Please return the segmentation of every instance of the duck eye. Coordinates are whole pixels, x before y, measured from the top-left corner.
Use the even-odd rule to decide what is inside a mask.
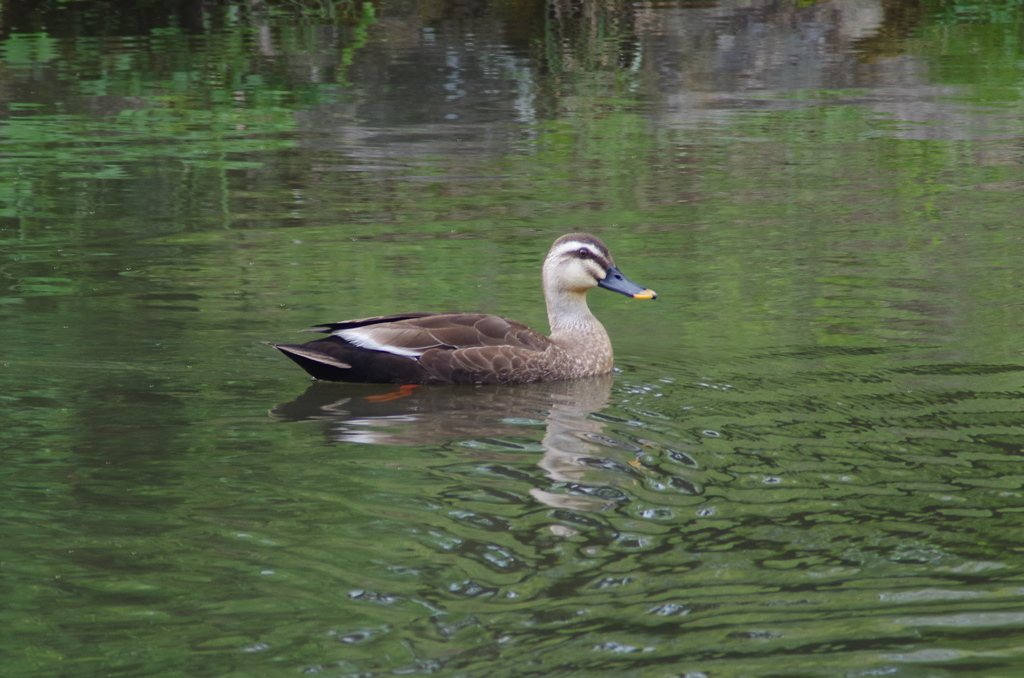
[[[590,252],[587,248],[582,248],[577,251],[577,256],[583,259],[590,258]]]

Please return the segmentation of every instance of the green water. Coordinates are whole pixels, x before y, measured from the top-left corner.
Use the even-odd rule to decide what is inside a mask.
[[[623,676],[647,678],[1018,676],[1024,665],[1024,362],[1022,358],[1024,231],[1021,6],[1008,2],[431,3],[91,3],[0,4],[0,674],[16,676]],[[538,267],[553,238],[573,230],[600,235],[627,276],[658,291],[655,303],[594,291],[590,305],[611,333],[618,367],[612,378],[511,388],[428,388],[398,400],[375,401],[388,387],[315,383],[261,341],[302,341],[296,330],[318,323],[402,311],[474,310],[504,314],[546,330]]]

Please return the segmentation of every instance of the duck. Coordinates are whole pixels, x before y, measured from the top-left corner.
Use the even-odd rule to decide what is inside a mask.
[[[587,306],[586,293],[595,286],[638,299],[656,299],[656,292],[628,279],[616,266],[606,245],[595,235],[573,232],[556,239],[545,257],[542,267],[542,284],[551,331],[547,336],[517,321],[491,314],[455,312],[430,313],[412,312],[320,324],[301,331],[329,335],[303,344],[265,343],[284,354],[317,380],[411,385],[505,385],[587,378],[610,373],[613,368],[613,350],[607,331]]]

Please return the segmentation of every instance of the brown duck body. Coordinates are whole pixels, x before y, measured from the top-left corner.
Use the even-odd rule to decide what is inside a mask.
[[[572,379],[609,373],[614,362],[608,333],[586,306],[585,291],[597,285],[638,298],[655,298],[654,293],[622,277],[603,243],[593,235],[571,234],[556,240],[544,264],[544,287],[552,333],[550,338],[516,321],[493,315],[470,313],[410,313],[328,323],[305,330],[330,335],[304,344],[271,344],[318,380],[410,384],[509,384]]]
[[[355,382],[415,384],[507,384],[570,379],[611,371],[612,357],[610,350],[576,356],[524,324],[500,316],[469,313],[411,313],[338,322],[309,329],[332,335],[300,345],[272,344],[318,379]],[[354,328],[370,328],[393,336],[392,346],[399,345],[408,352],[418,352],[418,357],[362,347],[332,333]]]

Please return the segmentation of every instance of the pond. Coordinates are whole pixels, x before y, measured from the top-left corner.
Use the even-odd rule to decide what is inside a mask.
[[[615,2],[76,2],[0,3],[3,120],[0,129],[0,450],[3,673],[22,676],[606,676],[648,678],[1017,676],[1024,666],[1024,370],[1020,329],[1024,324],[1024,137],[1021,6],[1009,1]],[[309,340],[297,331],[321,323],[400,312],[463,310],[500,314],[548,331],[539,267],[554,238],[573,231],[599,235],[628,277],[659,292],[654,302],[594,290],[588,298],[615,345],[616,372],[603,378],[512,386],[436,386],[396,395],[393,386],[316,382],[265,343]]]

